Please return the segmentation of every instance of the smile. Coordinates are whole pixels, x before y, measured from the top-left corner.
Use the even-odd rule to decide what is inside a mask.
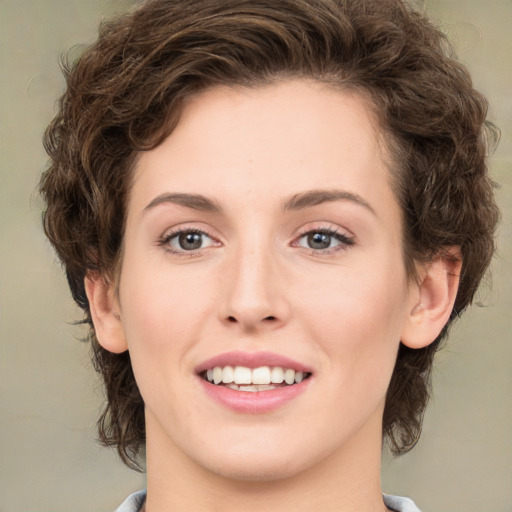
[[[263,366],[255,368],[251,368],[243,366],[232,366],[228,365],[223,367],[216,366],[203,372],[202,377],[214,385],[223,386],[233,390],[249,392],[267,391],[286,386],[290,386],[301,382],[309,377],[310,373],[282,367],[278,366],[273,367]]]
[[[269,352],[262,352],[250,353],[243,351],[233,351],[226,353],[219,354],[203,362],[195,368],[198,381],[206,395],[216,403],[237,413],[250,414],[269,413],[299,399],[313,383],[313,368],[283,355]]]

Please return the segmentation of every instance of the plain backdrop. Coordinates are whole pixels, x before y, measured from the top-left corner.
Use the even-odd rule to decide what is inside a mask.
[[[144,487],[144,476],[125,469],[112,450],[96,446],[94,425],[102,402],[101,386],[89,362],[88,346],[77,340],[84,333],[72,323],[82,317],[72,303],[62,271],[40,227],[41,204],[36,191],[40,174],[47,162],[41,143],[42,133],[55,112],[56,100],[64,88],[57,60],[65,49],[78,54],[83,44],[93,42],[100,19],[133,6],[134,0],[0,0],[1,146],[0,223],[1,245],[0,303],[1,324],[1,469],[0,512],[94,512],[114,510],[127,494]],[[412,496],[424,512],[512,512],[512,256],[512,0],[431,0],[420,3],[454,41],[459,57],[471,70],[476,86],[491,99],[491,118],[503,129],[502,142],[491,160],[493,178],[502,185],[497,194],[504,215],[499,234],[499,250],[492,269],[492,278],[479,293],[478,302],[453,329],[447,345],[438,358],[434,375],[434,396],[427,411],[423,436],[413,452],[397,460],[385,457],[382,485],[387,492]]]

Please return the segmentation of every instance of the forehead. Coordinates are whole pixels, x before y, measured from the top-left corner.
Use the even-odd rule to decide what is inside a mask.
[[[385,163],[385,151],[382,134],[367,100],[355,92],[341,91],[317,82],[302,80],[290,80],[252,88],[215,87],[192,97],[187,101],[177,126],[169,137],[154,150],[139,154],[136,166],[132,203],[143,195],[145,202],[164,192],[192,192],[209,196],[214,192],[218,201],[242,200],[249,206],[251,197],[261,203],[272,200],[281,201],[283,197],[313,189],[341,188],[362,196],[392,200],[393,196],[390,185],[391,177]]]

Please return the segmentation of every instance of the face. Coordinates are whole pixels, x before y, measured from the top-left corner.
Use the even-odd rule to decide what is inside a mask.
[[[384,149],[369,109],[360,97],[315,83],[297,80],[249,89],[214,88],[190,99],[174,132],[156,149],[139,155],[129,199],[122,266],[118,286],[118,307],[123,331],[116,349],[128,348],[146,408],[148,450],[217,475],[259,480],[287,477],[322,466],[328,460],[347,458],[365,446],[379,447],[384,400],[412,296],[402,259],[401,212],[391,187],[391,176],[383,160]]]

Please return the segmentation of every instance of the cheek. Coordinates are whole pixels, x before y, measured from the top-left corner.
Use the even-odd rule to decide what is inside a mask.
[[[127,266],[126,279],[121,281],[121,304],[126,324],[128,342],[134,344],[141,340],[147,345],[168,347],[170,343],[174,345],[185,336],[194,338],[193,332],[200,327],[200,320],[202,313],[207,307],[208,298],[211,294],[206,292],[206,283],[202,282],[201,286],[197,286],[195,277],[179,271],[169,272],[169,268],[165,264],[151,265],[146,264]]]
[[[174,414],[174,404],[179,404],[178,383],[182,377],[183,367],[183,355],[189,346],[199,338],[198,307],[198,294],[196,288],[179,282],[179,279],[170,279],[165,269],[149,265],[127,265],[120,284],[121,311],[124,329],[135,377],[146,406],[151,410],[158,409],[158,397],[165,396],[169,398],[165,403],[169,413]]]
[[[339,277],[333,275],[330,280],[324,280],[325,286],[316,288],[315,292],[309,295],[309,300],[302,305],[301,317],[307,325],[306,329],[316,338],[328,357],[327,364],[331,365],[336,373],[347,372],[348,367],[354,375],[358,373],[371,376],[384,372],[390,374],[393,368],[405,315],[407,292],[404,273],[400,267],[394,272],[383,272],[382,267],[380,272],[345,272],[340,268]]]

